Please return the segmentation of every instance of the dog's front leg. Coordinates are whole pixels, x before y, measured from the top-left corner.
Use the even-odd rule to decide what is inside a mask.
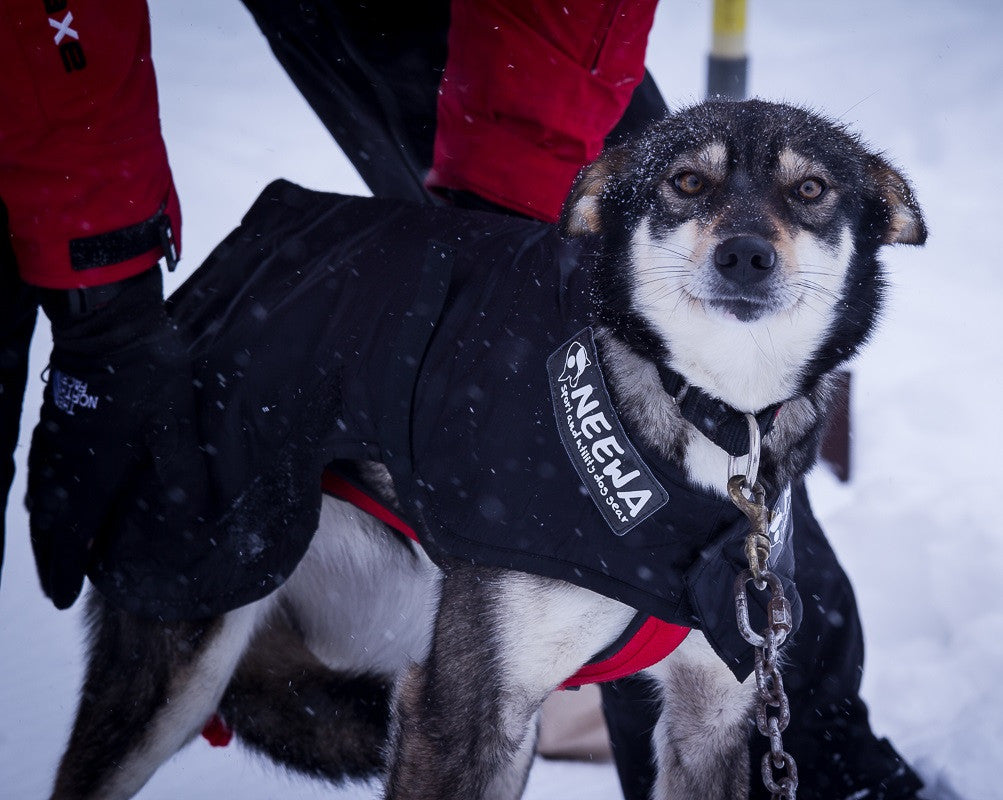
[[[658,682],[662,698],[662,709],[655,731],[655,750],[657,769],[656,787],[653,796],[656,800],[685,800],[692,797],[707,800],[747,800],[749,793],[749,737],[755,688],[752,676],[741,684],[716,655],[702,634],[694,629],[674,652],[645,672]]]
[[[497,594],[505,573],[457,565],[445,572],[430,652],[424,664],[411,666],[400,682],[395,700],[387,797],[393,800],[443,800],[453,798],[500,800],[519,797],[535,744],[531,721],[539,700],[511,690],[520,677],[507,675],[503,663],[503,640],[498,622]]]
[[[620,633],[633,615],[633,610],[588,591],[564,583],[512,572],[455,565],[446,570],[430,653],[425,664],[413,666],[401,681],[397,692],[387,795],[390,800],[462,798],[466,800],[510,800],[521,796],[535,749],[537,712],[545,697]]]

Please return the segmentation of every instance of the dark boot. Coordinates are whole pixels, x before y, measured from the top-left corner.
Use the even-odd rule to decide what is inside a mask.
[[[4,501],[3,507],[4,512],[14,472],[13,454],[18,440],[23,397],[27,378],[29,347],[36,320],[37,302],[34,289],[23,283],[19,277],[8,232],[6,208],[0,202],[0,496]],[[5,535],[5,514],[0,514],[0,569],[2,569]]]

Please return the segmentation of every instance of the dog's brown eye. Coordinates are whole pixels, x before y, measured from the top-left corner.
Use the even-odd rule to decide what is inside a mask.
[[[814,178],[808,178],[801,182],[797,190],[799,197],[805,200],[816,200],[820,198],[826,189],[825,185],[820,179]]]
[[[674,177],[673,182],[676,188],[683,193],[687,195],[695,195],[701,192],[705,186],[703,178],[699,175],[693,172],[684,172]]]

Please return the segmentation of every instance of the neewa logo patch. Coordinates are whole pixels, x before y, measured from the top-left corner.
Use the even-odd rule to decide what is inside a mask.
[[[98,396],[88,394],[88,384],[59,370],[53,369],[51,373],[54,400],[56,407],[69,415],[74,415],[76,407],[88,410],[96,410],[98,402]]]
[[[592,329],[585,328],[548,358],[547,369],[558,430],[568,455],[596,505],[615,534],[623,535],[663,506],[669,499],[666,491],[657,481],[628,438],[614,410],[599,364]]]

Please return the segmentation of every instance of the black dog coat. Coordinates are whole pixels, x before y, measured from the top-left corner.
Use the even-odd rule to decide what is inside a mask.
[[[218,522],[203,535],[149,541],[137,511],[125,516],[90,576],[105,595],[135,613],[172,618],[220,613],[263,596],[282,583],[305,552],[318,520],[323,466],[334,459],[372,459],[389,467],[406,517],[433,559],[456,558],[565,580],[609,596],[667,623],[701,629],[722,658],[741,679],[752,670],[752,652],[735,627],[732,583],[744,564],[745,517],[730,503],[690,486],[680,470],[649,449],[622,423],[605,385],[592,336],[586,275],[551,226],[522,219],[311,192],[281,180],[268,187],[235,230],[172,298],[173,316],[190,337],[201,391],[201,432],[212,463]],[[788,514],[778,514],[771,563],[795,598]],[[754,627],[763,628],[766,613],[753,600]]]

